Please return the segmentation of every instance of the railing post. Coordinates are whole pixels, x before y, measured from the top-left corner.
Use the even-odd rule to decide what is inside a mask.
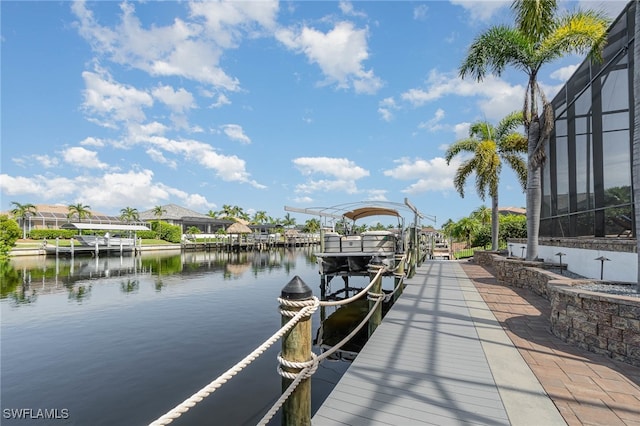
[[[312,326],[311,316],[307,316],[297,323],[283,338],[281,356],[286,361],[298,363],[311,361],[312,335]],[[311,425],[311,378],[304,378],[283,405],[282,422],[283,426]],[[313,292],[300,277],[296,276],[281,290],[281,299],[296,301],[312,300]],[[287,389],[293,380],[283,376],[282,381],[282,393]],[[296,374],[302,369],[281,366],[285,372]],[[303,308],[285,306],[281,305],[281,309],[289,311],[298,311]],[[290,316],[282,315],[282,326],[290,320]]]
[[[403,292],[402,286],[404,273],[404,255],[396,255],[395,263],[396,261],[394,276],[394,290],[393,301],[395,302]],[[398,289],[396,288],[401,287]]]
[[[369,311],[372,310],[376,302],[377,297],[382,293],[382,279],[381,275],[375,278],[379,269],[383,267],[382,265],[369,265],[369,271],[370,279],[375,281],[368,293],[370,295],[369,300]],[[382,305],[380,302],[375,309],[375,311],[369,320],[368,327],[368,336],[370,337],[378,326],[379,326],[382,320]]]

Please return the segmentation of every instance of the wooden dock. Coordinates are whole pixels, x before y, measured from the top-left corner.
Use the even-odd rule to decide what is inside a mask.
[[[539,424],[552,425],[565,423],[533,374],[477,292],[457,261],[441,261],[429,260],[418,268],[415,277],[406,281],[406,288],[358,356],[313,417],[313,425],[416,425],[420,424],[453,425],[467,424],[480,425]]]

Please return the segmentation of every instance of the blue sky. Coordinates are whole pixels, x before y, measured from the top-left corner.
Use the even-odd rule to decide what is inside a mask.
[[[237,205],[250,214],[260,210],[277,219],[285,216],[284,206],[312,208],[369,200],[403,201],[406,196],[423,213],[437,218],[436,226],[462,218],[484,203],[475,193],[473,176],[462,199],[452,186],[458,158],[448,167],[443,157],[448,144],[467,136],[469,124],[480,119],[496,122],[510,112],[521,108],[526,76],[511,70],[499,78],[489,77],[482,83],[458,78],[457,71],[472,40],[490,25],[512,23],[510,1],[450,1],[339,1],[134,2],[2,1],[1,132],[0,210],[9,210],[12,202],[40,204],[86,204],[94,211],[117,215],[124,206],[144,211],[170,202],[204,213],[221,210],[223,205]],[[551,99],[583,58],[572,55],[544,68],[539,79]],[[505,168],[501,177],[500,206],[524,207],[526,198],[512,173]],[[627,1],[560,1],[561,9],[596,8],[615,18]],[[293,213],[300,224],[310,217]]]

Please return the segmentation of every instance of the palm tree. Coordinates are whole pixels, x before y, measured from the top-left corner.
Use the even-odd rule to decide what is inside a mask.
[[[640,73],[637,67],[640,66],[640,0],[636,0],[635,5],[635,29],[634,33],[635,37],[634,46],[634,63],[635,69],[633,82],[634,98],[634,109],[635,113],[634,120],[633,159],[633,180],[635,212],[636,236],[637,242],[638,264],[637,291],[640,292],[640,238],[638,235],[638,227],[640,224],[640,120],[638,116],[640,112]]]
[[[254,215],[252,222],[255,224],[262,224],[267,223],[269,218],[266,212],[267,211],[257,211]]]
[[[139,221],[139,213],[137,209],[129,207],[124,207],[126,208],[121,209],[120,213],[121,211],[120,219],[126,222],[135,221]]]
[[[284,227],[294,227],[296,223],[296,219],[292,217],[291,217],[290,213],[287,213],[282,223]]]
[[[458,72],[462,78],[470,75],[478,81],[482,81],[488,72],[500,76],[507,66],[512,66],[519,70],[524,71],[528,78],[523,109],[524,123],[528,141],[528,167],[526,188],[527,232],[527,260],[537,259],[541,200],[541,170],[545,159],[544,144],[553,127],[553,109],[536,80],[542,66],[567,54],[576,53],[583,54],[589,52],[594,59],[601,59],[602,48],[606,42],[607,19],[600,13],[588,10],[557,16],[557,0],[514,0],[511,7],[515,14],[515,27],[497,26],[490,28],[474,40]],[[542,108],[542,118],[538,113],[540,104]]]
[[[320,220],[316,218],[313,218],[306,221],[304,227],[304,232],[311,233],[317,233],[320,229]]]
[[[218,212],[212,210],[208,210],[210,211],[206,214],[210,217],[215,219],[216,217],[217,219],[218,213]]]
[[[473,211],[472,210],[471,216],[475,218],[480,221],[481,225],[484,226],[491,222],[492,214],[492,210],[486,206],[484,204]]]
[[[522,124],[522,112],[513,112],[501,120],[496,128],[486,121],[480,121],[471,125],[468,138],[457,141],[449,147],[445,156],[448,165],[453,157],[462,152],[471,152],[473,156],[462,163],[456,172],[454,180],[454,185],[460,195],[464,198],[464,187],[469,174],[476,173],[476,187],[479,197],[484,200],[487,192],[492,199],[491,218],[492,251],[498,250],[498,233],[499,229],[498,206],[498,184],[503,161],[507,163],[516,173],[518,179],[524,188],[526,180],[527,168],[521,155],[527,151],[527,141],[525,137],[514,130]]]
[[[37,212],[37,207],[31,203],[22,204],[15,202],[10,203],[15,207],[11,211],[14,218],[19,219],[22,227],[23,233],[23,239],[26,239],[26,219],[31,216],[35,215]]]
[[[165,209],[160,205],[156,205],[152,210],[153,215],[158,218],[158,229],[157,233],[160,238],[161,238],[161,222],[160,218],[166,213],[166,209]]]
[[[78,204],[73,204],[68,206],[68,211],[67,218],[69,219],[76,215],[79,222],[84,218],[90,217],[91,215],[90,206],[80,203],[76,203]]]
[[[477,219],[470,217],[464,217],[457,222],[452,225],[451,230],[451,236],[456,239],[460,240],[461,239],[465,241],[467,245],[467,248],[471,248],[471,242],[472,238],[477,232],[480,228],[480,224]]]

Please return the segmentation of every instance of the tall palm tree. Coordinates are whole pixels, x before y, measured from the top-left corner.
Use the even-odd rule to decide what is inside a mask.
[[[77,216],[79,222],[81,222],[83,218],[86,218],[91,216],[90,206],[80,203],[76,203],[78,204],[73,204],[68,206],[68,211],[67,218],[69,219],[73,217],[74,215]]]
[[[640,70],[637,68],[640,67],[640,0],[635,0],[635,29],[634,33],[635,37],[634,42],[634,63],[635,69],[633,82],[634,98],[634,115],[633,160],[633,179],[636,234],[637,243],[638,263],[637,290],[640,293],[640,237],[638,234],[638,226],[640,226],[640,120],[638,116],[640,113]]]
[[[28,217],[33,216],[37,213],[37,207],[31,203],[21,204],[17,202],[10,202],[15,207],[10,211],[14,217],[20,221],[23,232],[23,239],[26,239],[26,221]]]
[[[153,215],[158,218],[158,229],[157,233],[160,238],[161,236],[161,217],[166,213],[166,209],[160,205],[156,205],[152,210]]]
[[[137,209],[130,207],[126,207],[122,209],[121,209],[120,213],[121,211],[120,219],[126,222],[135,221],[139,221],[139,213]]]
[[[524,123],[528,141],[528,166],[526,190],[527,230],[527,260],[537,259],[541,200],[541,170],[545,159],[544,150],[544,143],[553,129],[554,119],[552,107],[538,83],[537,77],[542,66],[567,54],[574,53],[583,54],[589,52],[594,59],[601,59],[602,49],[606,42],[606,32],[609,21],[600,13],[589,10],[579,11],[561,16],[557,16],[557,0],[514,0],[511,7],[515,14],[515,27],[501,25],[490,28],[474,40],[459,70],[460,77],[471,76],[481,82],[488,72],[500,76],[508,65],[524,72],[528,78],[523,109]],[[542,107],[542,118],[538,113]]]
[[[492,202],[491,211],[491,220],[492,250],[498,250],[498,234],[499,228],[498,205],[499,201],[498,192],[499,177],[502,167],[502,161],[506,162],[516,173],[518,179],[524,188],[526,180],[527,169],[526,164],[521,155],[527,151],[527,139],[515,131],[522,123],[522,112],[513,112],[501,120],[497,127],[485,121],[481,121],[471,124],[469,132],[469,137],[455,142],[448,149],[445,156],[448,165],[453,157],[462,152],[468,152],[474,154],[471,158],[463,162],[455,173],[454,185],[460,195],[464,198],[464,188],[467,178],[474,172],[476,176],[476,187],[479,197],[484,200],[487,192],[491,198]]]

